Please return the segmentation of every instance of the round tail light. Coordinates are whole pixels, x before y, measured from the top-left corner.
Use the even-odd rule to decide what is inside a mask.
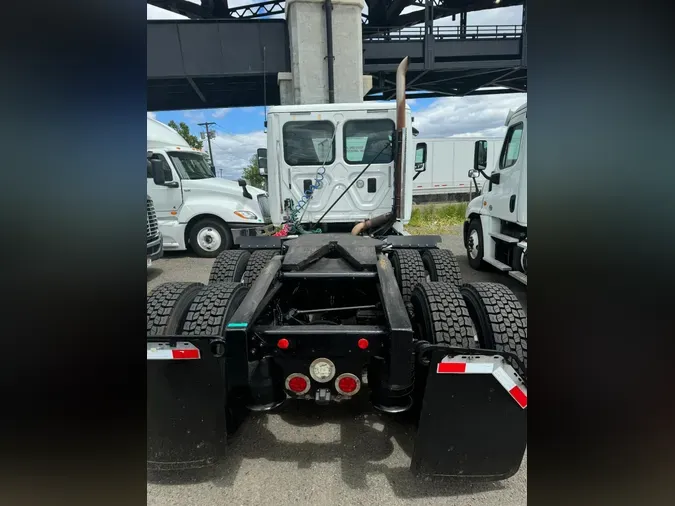
[[[367,339],[363,338],[362,338],[358,340],[357,344],[359,348],[363,350],[367,349],[369,345],[369,341]]]
[[[310,381],[308,377],[302,374],[296,373],[288,376],[285,382],[286,389],[298,395],[302,395],[308,392],[310,388]]]
[[[283,350],[288,349],[290,344],[287,338],[282,338],[278,340],[277,345],[278,348]]]
[[[349,373],[342,374],[336,379],[335,384],[336,389],[340,394],[349,396],[354,395],[360,390],[360,385],[361,383],[357,376]]]

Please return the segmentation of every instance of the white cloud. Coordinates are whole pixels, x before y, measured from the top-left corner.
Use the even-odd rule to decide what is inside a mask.
[[[206,122],[205,112],[202,110],[187,110],[183,111],[183,115],[186,120],[191,121],[195,123],[202,122]]]
[[[427,107],[416,112],[414,126],[420,131],[419,138],[432,137],[468,136],[472,135],[481,136],[501,136],[505,133],[504,123],[509,109],[514,110],[527,101],[526,94],[520,93],[442,98],[435,100]]]
[[[215,118],[223,118],[229,111],[229,109],[223,108],[219,109],[215,110],[212,115]]]
[[[251,132],[246,134],[229,134],[218,131],[216,138],[211,140],[213,152],[212,156],[215,166],[220,176],[220,169],[223,173],[223,177],[230,179],[236,179],[241,176],[243,168],[247,166],[252,155],[256,154],[257,149],[267,145],[266,134],[262,131]],[[205,142],[204,150],[208,150],[208,146]]]

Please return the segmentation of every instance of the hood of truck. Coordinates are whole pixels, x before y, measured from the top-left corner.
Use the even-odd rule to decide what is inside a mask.
[[[208,192],[212,192],[235,197],[244,198],[243,193],[243,189],[237,182],[228,180],[221,178],[210,178],[206,179],[189,180],[185,179],[181,180],[185,189],[189,189],[200,190]],[[255,200],[260,195],[264,195],[267,193],[260,189],[247,185],[246,188]]]

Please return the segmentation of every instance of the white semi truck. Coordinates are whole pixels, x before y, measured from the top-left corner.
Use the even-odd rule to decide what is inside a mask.
[[[164,182],[158,185],[148,172],[147,192],[154,203],[165,252],[186,250],[189,245],[196,254],[203,257],[215,257],[223,250],[233,246],[233,235],[255,235],[269,220],[268,196],[263,190],[247,186],[243,178],[237,182],[215,177],[205,153],[189,146],[183,138],[172,128],[151,118],[147,118],[147,139],[148,159],[160,162],[164,169]]]
[[[510,111],[505,122],[507,130],[497,163],[491,174],[487,174],[487,142],[483,140],[476,141],[474,155],[474,168],[468,174],[475,182],[477,175],[482,174],[487,180],[481,194],[470,202],[467,208],[464,226],[464,243],[467,250],[468,261],[472,268],[479,269],[486,263],[506,272],[522,283],[527,284],[527,103],[514,111]]]
[[[414,201],[418,203],[446,198],[452,195],[468,195],[472,184],[471,178],[467,176],[467,170],[473,167],[474,149],[475,141],[480,139],[473,137],[458,137],[454,138],[415,138],[416,152],[412,192]],[[490,173],[492,168],[499,153],[503,138],[495,137],[487,139],[487,159],[486,172]]]

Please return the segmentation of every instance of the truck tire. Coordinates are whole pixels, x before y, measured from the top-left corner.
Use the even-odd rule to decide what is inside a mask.
[[[276,250],[256,250],[251,254],[245,271],[241,279],[242,283],[249,287],[254,283],[262,270],[273,257],[280,253]]]
[[[204,335],[223,336],[229,319],[232,315],[248,292],[248,288],[240,283],[224,282],[203,286],[194,298],[185,318],[181,335]]]
[[[223,222],[214,218],[204,218],[193,224],[189,232],[189,243],[193,250],[198,256],[208,258],[217,257],[220,252],[231,248],[233,241],[232,234],[228,226]]]
[[[411,317],[413,316],[413,307],[411,304],[411,298],[414,288],[420,283],[426,281],[426,272],[419,251],[412,249],[402,249],[393,251],[390,258],[395,274],[398,285],[408,312]]]
[[[250,252],[246,250],[235,249],[223,251],[217,257],[211,269],[209,280],[209,284],[220,282],[240,282],[246,268],[250,256]]]
[[[450,283],[444,282],[425,282],[419,284],[414,288],[411,299],[414,310],[413,326],[417,339],[425,340],[433,344],[447,344],[454,347],[469,348],[475,348],[475,343],[473,338],[474,330],[469,311],[460,292],[459,288]]]
[[[193,300],[199,291],[205,286],[201,283],[179,282],[173,282],[160,285],[147,296],[146,320],[147,324],[146,330],[148,335],[178,335],[182,327],[186,314]]]
[[[512,360],[508,362],[524,377],[527,371],[527,319],[524,311],[515,294],[507,287],[499,283],[477,282],[464,284],[460,290],[468,308],[471,317],[476,326],[479,344],[481,348],[514,353],[523,363],[525,370]]]
[[[422,260],[430,281],[438,281],[447,282],[459,287],[463,284],[459,264],[455,256],[450,250],[444,249],[428,249],[422,255]]]
[[[480,218],[473,218],[469,225],[467,233],[467,257],[469,265],[476,270],[481,270],[483,266],[483,257],[484,253],[482,224],[481,223]]]

